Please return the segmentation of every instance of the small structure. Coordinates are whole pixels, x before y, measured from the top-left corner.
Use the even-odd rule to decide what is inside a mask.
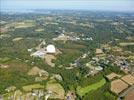
[[[31,49],[27,49],[28,52],[32,52],[32,47]]]

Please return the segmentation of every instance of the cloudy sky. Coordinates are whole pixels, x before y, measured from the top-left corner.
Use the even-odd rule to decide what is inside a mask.
[[[76,10],[74,9],[79,10],[79,9],[86,10],[94,10],[111,11],[123,11],[121,12],[125,11],[125,12],[127,11],[134,12],[134,0],[0,0],[0,5],[2,10],[10,9],[11,10],[18,10],[35,9],[69,9]]]

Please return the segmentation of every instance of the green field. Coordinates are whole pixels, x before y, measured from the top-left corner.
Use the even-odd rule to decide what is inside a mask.
[[[81,96],[81,97],[85,95],[87,93],[93,90],[96,90],[102,86],[107,82],[105,81],[107,80],[103,79],[98,82],[90,85],[83,88],[78,87],[77,90],[77,94]]]

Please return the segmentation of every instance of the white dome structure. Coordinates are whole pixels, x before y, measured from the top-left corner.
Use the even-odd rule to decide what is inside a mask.
[[[46,47],[47,53],[55,53],[56,51],[55,46],[50,44],[51,45],[49,45]]]

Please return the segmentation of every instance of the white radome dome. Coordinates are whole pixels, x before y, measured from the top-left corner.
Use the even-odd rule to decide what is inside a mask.
[[[47,53],[55,53],[56,51],[55,46],[50,44],[51,45],[49,45],[46,47]]]

